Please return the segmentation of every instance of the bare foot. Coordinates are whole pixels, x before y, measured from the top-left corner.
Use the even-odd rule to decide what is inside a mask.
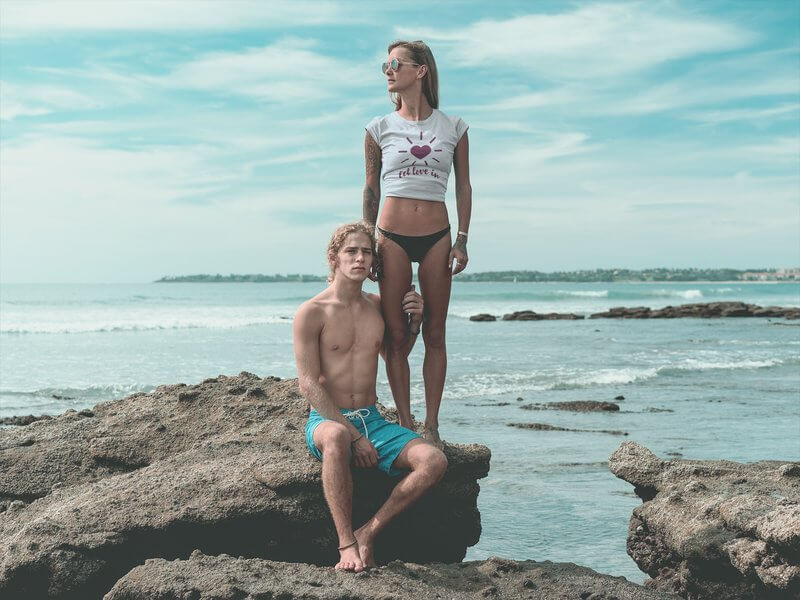
[[[441,449],[443,447],[443,443],[438,432],[438,428],[425,425],[423,428],[421,434],[422,438],[428,441],[437,447]]]
[[[344,546],[339,549],[340,555],[340,561],[333,567],[337,570],[352,572],[360,572],[364,570],[364,563],[361,557],[358,541],[354,541],[351,545]]]
[[[372,539],[368,537],[365,531],[364,532],[365,527],[361,527],[354,532],[357,541],[361,559],[365,568],[371,568],[377,566],[374,559],[373,552],[373,543]]]

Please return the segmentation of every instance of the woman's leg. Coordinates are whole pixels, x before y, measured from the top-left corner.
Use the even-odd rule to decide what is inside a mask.
[[[379,250],[383,266],[383,275],[379,284],[382,310],[386,328],[386,351],[385,358],[387,375],[401,426],[413,429],[410,410],[410,381],[408,356],[405,350],[408,340],[408,324],[407,316],[402,309],[402,299],[410,288],[412,275],[411,264],[405,251],[395,242],[382,235],[379,241]]]
[[[424,437],[438,443],[438,416],[444,385],[447,367],[447,358],[445,338],[445,327],[451,288],[451,274],[448,268],[448,261],[451,245],[451,237],[449,233],[436,243],[426,254],[420,266],[418,273],[425,310],[425,318],[422,330],[425,347],[425,355],[423,368],[426,402],[426,416]]]

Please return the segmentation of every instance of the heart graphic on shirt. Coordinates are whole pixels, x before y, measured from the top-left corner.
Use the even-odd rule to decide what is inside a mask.
[[[418,159],[422,159],[428,155],[431,151],[431,147],[427,145],[423,146],[418,146],[414,145],[409,151]]]

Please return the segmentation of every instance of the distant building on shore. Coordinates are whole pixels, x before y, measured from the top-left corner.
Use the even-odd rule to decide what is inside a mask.
[[[744,281],[800,281],[800,268],[793,268],[791,269],[779,269],[767,271],[748,271],[741,274],[739,278]]]

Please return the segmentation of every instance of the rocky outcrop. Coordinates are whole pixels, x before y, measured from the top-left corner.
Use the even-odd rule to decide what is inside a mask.
[[[564,320],[580,320],[585,318],[581,315],[566,313],[539,313],[529,310],[523,310],[504,315],[502,320],[509,321]]]
[[[315,600],[330,599],[381,600],[424,599],[473,600],[477,598],[551,600],[558,598],[569,598],[589,600],[666,600],[678,597],[670,594],[649,590],[620,578],[610,577],[573,564],[556,564],[548,562],[514,561],[495,558],[479,562],[422,565],[398,561],[355,575],[308,565],[221,556],[211,557],[195,551],[188,560],[167,561],[162,559],[149,560],[118,581],[103,600],[173,600],[179,598],[234,600],[245,598],[269,598]]]
[[[536,403],[521,405],[520,408],[528,410],[562,410],[576,412],[616,412],[620,410],[619,405],[613,402],[601,401],[564,401],[560,402],[551,402],[542,404]]]
[[[615,307],[605,312],[592,314],[589,318],[593,319],[602,318],[626,318],[633,319],[656,318],[710,318],[733,317],[752,317],[796,319],[800,318],[800,308],[770,306],[766,307],[740,302],[713,302],[711,303],[698,303],[675,306],[669,306],[659,309],[652,309],[648,307]]]
[[[652,579],[647,584],[659,589],[678,592],[686,598],[701,600],[758,600],[795,599],[800,597],[800,463],[772,461],[744,464],[726,461],[661,460],[644,447],[632,442],[624,442],[610,458],[609,465],[614,474],[634,485],[636,493],[645,502],[634,510],[630,523],[627,548],[629,554]]]
[[[321,489],[320,464],[307,453],[303,432],[308,406],[298,392],[296,380],[284,381],[244,373],[235,377],[220,376],[196,385],[172,385],[99,405],[87,413],[67,412],[59,417],[0,432],[0,598],[96,598],[107,592],[122,575],[149,558],[185,558],[195,548],[212,555],[222,553],[275,560],[330,564],[337,558],[336,537]],[[432,492],[385,530],[376,549],[378,560],[459,561],[480,536],[480,516],[477,509],[478,481],[488,473],[490,453],[486,447],[444,444],[449,463],[447,475]],[[387,496],[395,481],[376,471],[355,470],[354,522],[364,522]]]
[[[605,312],[595,313],[588,317],[592,319],[609,318],[644,319],[649,318],[688,318],[752,317],[792,319],[800,319],[800,308],[771,306],[766,307],[740,302],[713,302],[711,303],[699,303],[676,306],[669,306],[659,309],[652,309],[648,307],[614,307]],[[539,313],[529,310],[523,310],[504,315],[501,320],[508,321],[561,320],[580,320],[586,318],[582,315],[569,313]],[[486,313],[470,316],[470,321],[496,321],[497,317]]]
[[[472,315],[469,320],[479,322],[492,322],[497,320],[496,316],[486,313],[479,313],[481,314]]]
[[[541,423],[509,423],[508,426],[523,429],[539,431],[556,431],[571,432],[594,433],[601,433],[620,436],[627,436],[628,432],[617,430],[578,429],[568,428]]]
[[[35,415],[21,415],[19,416],[13,416],[0,418],[0,425],[11,426],[25,426],[39,420],[47,420],[53,418],[48,415],[33,416]]]

